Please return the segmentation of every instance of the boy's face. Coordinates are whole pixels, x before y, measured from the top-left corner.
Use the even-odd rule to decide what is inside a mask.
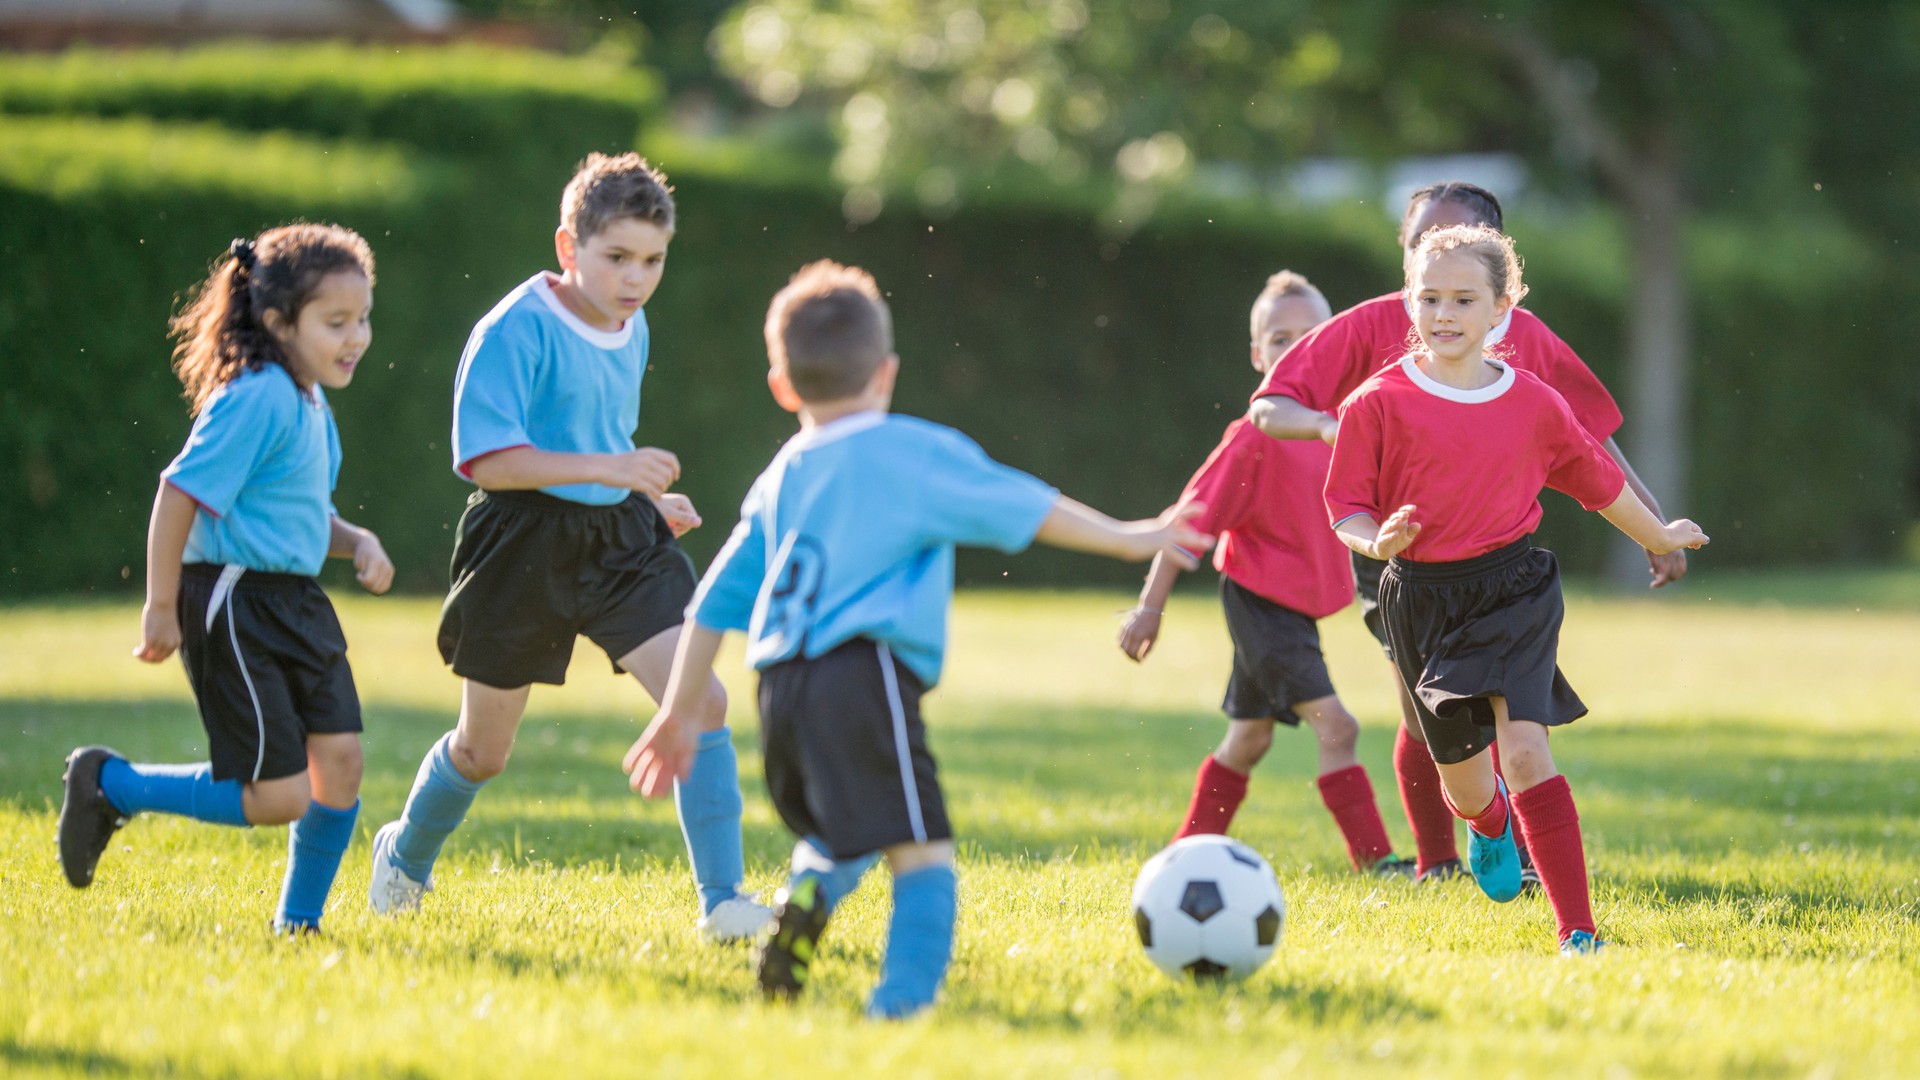
[[[1417,332],[1425,347],[1438,359],[1452,361],[1468,357],[1480,349],[1488,332],[1505,316],[1510,305],[1504,296],[1496,298],[1485,263],[1471,256],[1455,251],[1430,255],[1416,263],[1411,289]]]
[[[289,371],[303,388],[317,384],[332,391],[344,388],[351,382],[355,368],[371,341],[370,315],[372,306],[371,284],[360,270],[340,270],[324,277],[290,326],[275,312],[267,312],[266,324],[285,354]]]
[[[616,219],[580,243],[563,229],[556,231],[556,251],[572,296],[586,321],[603,329],[616,329],[649,301],[661,279],[672,231],[650,221],[627,217]]]
[[[1331,315],[1311,297],[1282,295],[1264,301],[1256,313],[1254,336],[1251,347],[1251,363],[1255,370],[1264,376],[1301,337]]]

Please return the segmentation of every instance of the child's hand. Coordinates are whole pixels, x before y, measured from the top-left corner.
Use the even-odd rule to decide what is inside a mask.
[[[1137,662],[1144,660],[1155,644],[1160,629],[1162,616],[1160,612],[1140,607],[1136,607],[1130,610],[1120,629],[1118,641],[1120,647],[1127,656]]]
[[[1665,553],[1658,553],[1648,550],[1647,554],[1651,578],[1650,588],[1657,589],[1680,580],[1688,572],[1688,562],[1684,550],[1677,550]]]
[[[653,498],[654,503],[676,538],[684,535],[702,524],[702,519],[687,496],[674,493],[665,493]]]
[[[628,773],[630,788],[648,798],[656,798],[672,795],[675,780],[684,780],[690,773],[697,746],[697,735],[689,726],[663,707],[656,715],[645,731],[623,758],[623,769]]]
[[[1195,570],[1199,564],[1199,556],[1213,546],[1216,538],[1193,529],[1190,522],[1205,511],[1204,505],[1195,501],[1167,509],[1156,521],[1153,528],[1142,537],[1146,544],[1136,556],[1143,561],[1163,553],[1171,564],[1182,570]]]
[[[157,663],[165,660],[180,647],[182,635],[176,610],[170,606],[158,606],[150,602],[142,609],[142,642],[132,653],[137,659],[150,663]]]
[[[1335,444],[1339,427],[1339,420],[1330,414],[1324,414],[1321,420],[1317,425],[1318,435],[1323,442],[1330,446]]]
[[[355,546],[353,560],[357,581],[369,592],[376,595],[384,594],[391,586],[394,574],[394,567],[376,536],[369,531],[365,531]]]
[[[650,447],[644,447],[625,453],[610,455],[607,481],[608,485],[640,492],[658,500],[679,479],[681,472],[677,456],[669,451]]]
[[[1386,561],[1406,549],[1421,532],[1422,524],[1411,520],[1416,508],[1412,503],[1397,508],[1381,526],[1375,540],[1376,560]]]
[[[1690,519],[1678,519],[1665,526],[1668,553],[1684,549],[1696,549],[1706,545],[1710,538]]]

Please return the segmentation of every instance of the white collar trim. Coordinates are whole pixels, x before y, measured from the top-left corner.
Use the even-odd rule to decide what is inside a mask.
[[[1412,383],[1420,389],[1436,397],[1463,404],[1481,404],[1497,399],[1513,386],[1515,379],[1514,368],[1488,357],[1486,362],[1500,369],[1501,374],[1492,384],[1473,390],[1464,390],[1449,386],[1434,379],[1420,369],[1413,354],[1409,353],[1401,358],[1400,365]]]
[[[883,410],[874,409],[859,411],[802,431],[789,440],[788,447],[792,452],[815,448],[873,428],[883,423],[889,414]]]
[[[626,346],[631,340],[636,319],[631,317],[624,322],[619,330],[605,331],[592,326],[566,307],[553,290],[546,271],[540,271],[528,282],[533,292],[551,312],[586,342],[603,349],[617,349]]]

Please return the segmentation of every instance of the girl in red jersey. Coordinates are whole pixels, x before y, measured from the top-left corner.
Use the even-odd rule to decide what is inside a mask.
[[[1414,336],[1410,304],[1404,292],[1395,291],[1346,309],[1302,338],[1283,363],[1274,366],[1256,394],[1247,419],[1276,440],[1333,440],[1338,427],[1332,412],[1361,382],[1405,353]],[[1633,491],[1659,517],[1659,503],[1636,475],[1613,437],[1623,419],[1611,395],[1573,350],[1532,313],[1513,307],[1488,333],[1487,345],[1499,344],[1507,364],[1536,375],[1565,398],[1579,422],[1621,467]],[[1442,795],[1430,755],[1422,744],[1413,700],[1400,689],[1401,723],[1393,755],[1400,797],[1415,838],[1420,881],[1444,879],[1460,872],[1453,822]],[[1503,226],[1502,210],[1495,195],[1470,183],[1450,180],[1414,191],[1403,215],[1398,239],[1409,260],[1421,237],[1436,228],[1459,225]],[[1362,615],[1370,631],[1383,646],[1387,643],[1377,606],[1381,563],[1355,554],[1352,559]],[[1649,553],[1652,585],[1656,589],[1677,580],[1686,573],[1685,552]]]
[[[1526,292],[1510,239],[1487,227],[1454,226],[1426,234],[1408,262],[1408,286],[1420,346],[1362,383],[1342,405],[1325,497],[1333,527],[1352,551],[1388,563],[1380,584],[1380,608],[1391,655],[1414,704],[1450,808],[1469,825],[1469,863],[1487,896],[1502,903],[1520,894],[1521,878],[1513,826],[1516,817],[1555,913],[1563,953],[1590,953],[1597,947],[1577,812],[1548,749],[1547,728],[1579,719],[1587,710],[1559,671],[1555,654],[1563,610],[1555,558],[1527,540],[1542,514],[1536,497],[1543,486],[1564,491],[1655,554],[1702,546],[1708,539],[1691,520],[1662,525],[1627,483],[1621,468],[1576,417],[1565,399],[1538,377],[1484,351],[1487,336]],[[1502,744],[1505,781],[1494,771],[1490,747]]]
[[[1279,443],[1237,419],[1182,494],[1181,503],[1199,503],[1207,532],[1220,536],[1214,559],[1233,649],[1232,670],[1222,707],[1229,720],[1227,736],[1199,767],[1187,816],[1176,837],[1225,833],[1247,791],[1249,775],[1271,747],[1276,722],[1313,730],[1319,751],[1318,791],[1340,828],[1356,871],[1412,876],[1413,860],[1394,857],[1366,770],[1355,757],[1359,723],[1336,697],[1321,650],[1316,621],[1351,604],[1354,589],[1346,552],[1336,537],[1317,525],[1318,505],[1331,451],[1319,442]],[[1262,376],[1300,337],[1331,314],[1324,296],[1301,275],[1285,272],[1273,275],[1253,305],[1251,361]],[[1133,660],[1143,660],[1158,638],[1162,613],[1180,569],[1156,557],[1140,599],[1121,627],[1120,647]]]

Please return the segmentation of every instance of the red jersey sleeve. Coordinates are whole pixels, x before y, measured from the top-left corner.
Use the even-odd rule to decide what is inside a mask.
[[[1557,394],[1550,393],[1550,416],[1542,431],[1543,440],[1553,451],[1545,485],[1575,498],[1587,511],[1598,511],[1612,504],[1620,495],[1626,484],[1624,473],[1594,435],[1582,425],[1566,401]]]
[[[1538,339],[1528,347],[1537,348],[1536,374],[1564,398],[1581,427],[1597,440],[1604,441],[1615,434],[1623,423],[1622,413],[1610,393],[1577,353],[1531,312],[1523,309],[1515,312],[1515,320],[1529,320],[1533,325],[1529,328]]]
[[[1334,447],[1324,492],[1330,525],[1334,526],[1357,514],[1369,514],[1378,522],[1386,517],[1380,512],[1379,477],[1383,440],[1378,398],[1361,391],[1341,405],[1339,411],[1340,433]]]
[[[1391,351],[1393,341],[1383,341],[1382,319],[1377,309],[1383,297],[1343,311],[1306,334],[1280,358],[1252,397],[1275,395],[1286,396],[1308,408],[1331,412],[1362,382],[1373,373],[1382,350]]]
[[[1259,444],[1272,440],[1243,419],[1229,425],[1222,440],[1189,482],[1182,494],[1181,502],[1199,501],[1205,508],[1191,523],[1197,530],[1213,535],[1237,528],[1246,522],[1253,504],[1258,452],[1263,448]]]

